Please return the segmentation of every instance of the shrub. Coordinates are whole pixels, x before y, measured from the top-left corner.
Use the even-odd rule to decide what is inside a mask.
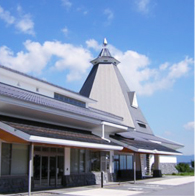
[[[193,169],[194,167],[194,161],[191,161],[191,165]]]
[[[184,163],[180,163],[175,166],[179,173],[180,172],[191,172],[192,170],[189,165],[190,164]]]

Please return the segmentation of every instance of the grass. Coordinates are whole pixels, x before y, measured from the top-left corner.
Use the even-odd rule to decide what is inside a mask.
[[[178,174],[174,173],[171,175],[180,176],[194,176],[194,171],[190,171],[192,172],[179,172]]]

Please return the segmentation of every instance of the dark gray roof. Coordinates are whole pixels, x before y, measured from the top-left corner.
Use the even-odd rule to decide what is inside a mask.
[[[128,145],[130,149],[132,147],[137,149],[141,149],[155,151],[153,150],[161,151],[169,153],[181,153],[177,151],[172,149],[159,144],[147,141],[143,141],[134,139],[126,138],[119,135],[112,135],[114,136],[109,136],[112,138],[123,143]]]
[[[108,113],[104,113],[103,110],[101,114],[98,112],[93,111],[88,108],[84,108],[77,106],[72,105],[67,103],[56,100],[53,98],[48,97],[32,92],[15,87],[11,86],[6,84],[0,83],[0,95],[3,95],[9,97],[27,102],[33,103],[38,105],[42,105],[46,107],[49,107],[68,112],[73,113],[78,115],[82,115],[87,117],[92,118],[103,121],[106,121],[118,124],[120,124],[120,121],[118,117],[116,118],[115,116]]]
[[[97,66],[93,66],[93,67],[90,72],[81,89],[79,93],[84,96],[89,98],[92,88],[95,78],[98,67],[98,64]]]
[[[3,116],[0,116],[0,122],[1,122],[10,126],[25,133],[30,135],[44,137],[69,140],[85,142],[96,143],[100,144],[113,145],[118,146],[112,142],[108,143],[110,142],[104,140],[99,137],[92,134],[91,132],[65,127],[42,123],[31,121],[14,118],[7,117]]]
[[[98,65],[99,63],[104,64],[111,64],[118,65],[120,62],[112,56],[109,50],[108,51],[108,47],[107,49],[105,44],[101,51],[99,55],[99,56],[95,59],[90,62],[94,65]]]
[[[162,142],[164,144],[176,145],[177,146],[183,147],[184,146],[177,143],[170,141],[154,135],[155,134],[150,134],[137,131],[130,131],[128,132],[120,133],[117,135],[121,135],[121,136],[126,138],[138,140],[143,141],[153,141]]]
[[[107,48],[103,48],[100,53],[99,56],[100,57],[104,56],[107,57],[112,57],[111,54]]]

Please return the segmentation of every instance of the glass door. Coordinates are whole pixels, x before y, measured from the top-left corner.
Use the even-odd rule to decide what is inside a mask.
[[[48,178],[49,174],[48,176],[49,170],[49,160],[48,162],[49,157],[45,156],[42,156],[41,167],[41,185],[45,187],[46,186],[48,186],[48,180],[49,180]]]
[[[63,149],[59,148],[60,149],[54,148],[47,148],[47,150],[44,146],[44,151],[40,149],[42,148],[40,147],[36,147],[35,150],[34,161],[33,165],[35,167],[33,168],[34,174],[34,186],[35,188],[44,187],[56,187],[56,186],[60,187],[62,184],[63,177],[64,173],[64,155],[63,157],[64,152]]]
[[[49,185],[52,186],[56,186],[56,182],[57,168],[56,166],[58,165],[56,164],[57,160],[56,157],[50,157],[50,165],[49,180]]]
[[[57,186],[61,186],[62,185],[62,181],[64,173],[64,157],[62,156],[58,156],[57,159],[58,157],[57,162],[57,180],[56,178],[57,182]]]

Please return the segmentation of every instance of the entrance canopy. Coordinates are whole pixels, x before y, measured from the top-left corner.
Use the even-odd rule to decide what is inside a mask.
[[[0,135],[2,140],[9,142],[28,142],[42,144],[46,144],[64,146],[77,147],[97,149],[112,150],[122,150],[123,147],[112,142],[109,142],[97,136],[93,135],[90,131],[86,131],[70,128],[42,123],[31,121],[18,119],[14,118],[0,117]]]
[[[148,154],[168,155],[181,155],[181,153],[173,149],[167,147],[155,142],[146,141],[142,140],[144,139],[140,140],[133,138],[126,138],[119,135],[111,135],[110,137],[112,141],[117,143],[117,144],[121,145],[130,151],[133,152]]]

